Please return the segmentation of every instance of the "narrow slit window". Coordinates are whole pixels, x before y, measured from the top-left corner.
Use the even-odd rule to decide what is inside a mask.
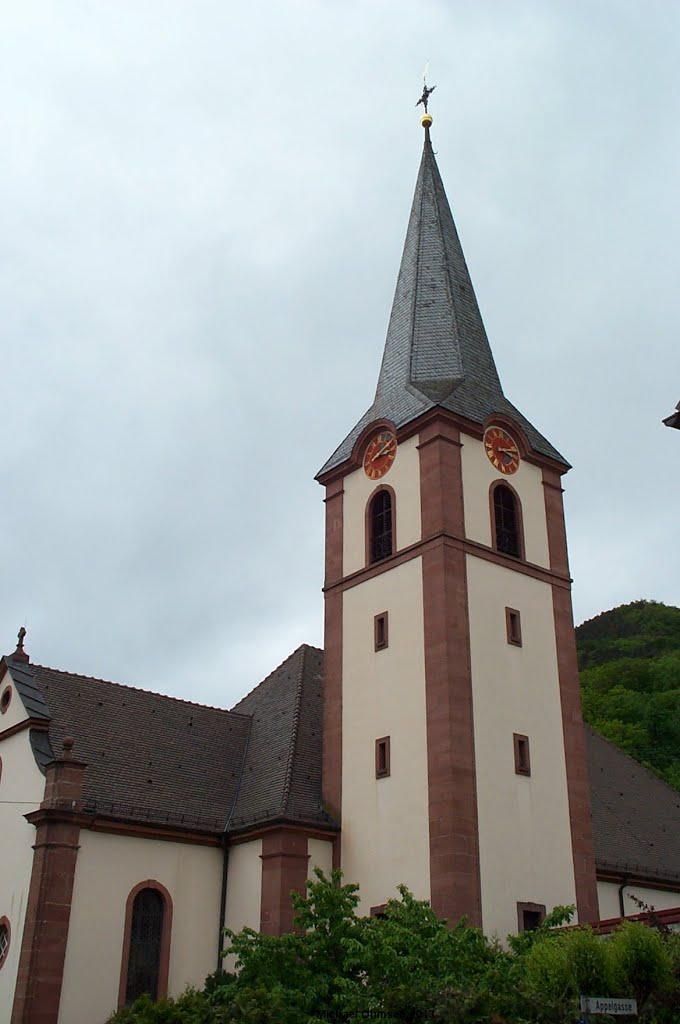
[[[390,737],[384,737],[376,740],[375,747],[375,766],[376,778],[382,778],[390,776]]]
[[[495,487],[493,495],[494,534],[495,546],[498,551],[516,558],[522,558],[519,508],[517,499],[513,491],[507,485],[500,485]]]
[[[388,646],[388,613],[384,612],[374,617],[374,645],[376,651],[382,650]]]
[[[393,506],[391,493],[387,490],[380,490],[371,500],[369,511],[369,524],[370,534],[369,557],[371,564],[393,555]]]
[[[520,613],[518,610],[506,607],[506,619],[507,643],[517,646],[522,646],[521,621]]]
[[[515,772],[522,775],[531,776],[529,745],[529,740],[527,736],[519,734],[513,734],[514,744],[515,766]]]

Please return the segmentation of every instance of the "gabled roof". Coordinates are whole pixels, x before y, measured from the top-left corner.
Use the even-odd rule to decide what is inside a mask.
[[[235,706],[234,710],[252,716],[252,729],[244,766],[242,782],[230,826],[232,831],[256,823],[283,818],[317,824],[321,827],[334,827],[335,823],[323,809],[321,789],[322,726],[323,720],[323,651],[303,644],[258,686]]]
[[[34,704],[40,703],[49,720],[47,737],[33,729],[31,737],[37,762],[43,767],[61,747],[65,736],[75,738],[74,756],[87,763],[84,781],[84,799],[89,810],[109,816],[221,833],[235,801],[249,727],[246,716],[91,677],[64,672],[37,665],[5,659],[22,701],[28,693]],[[43,750],[36,750],[34,737],[43,743]]]
[[[586,726],[586,743],[596,859],[598,870],[674,883],[680,882],[680,794],[662,781],[652,773],[590,728]]]
[[[368,424],[379,419],[391,420],[398,429],[438,405],[480,425],[492,414],[504,414],[515,420],[523,429],[534,451],[568,465],[562,456],[504,396],[460,242],[432,148],[428,128],[412,206],[374,403],[319,472],[319,477],[349,459],[354,443]]]
[[[270,821],[289,821],[335,830],[336,824],[323,810],[321,796],[322,652],[304,644],[230,711],[207,706],[87,676],[73,674],[8,658],[4,659],[17,690],[32,717],[48,723],[48,732],[31,729],[31,743],[37,763],[43,768],[61,748],[66,735],[75,738],[74,756],[86,763],[84,795],[87,810],[108,817],[219,834]]]

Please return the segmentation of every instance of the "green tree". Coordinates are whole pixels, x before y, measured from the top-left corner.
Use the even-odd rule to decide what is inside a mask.
[[[576,633],[581,673],[582,705],[585,720],[607,738],[677,788],[680,774],[680,609],[649,601],[638,601],[604,613],[578,627]]]
[[[389,1024],[409,1024],[430,1019],[445,1024],[570,1024],[577,1019],[579,994],[636,996],[647,1024],[676,1024],[680,1017],[680,938],[639,924],[627,924],[606,940],[597,937],[589,928],[563,928],[574,908],[556,908],[537,931],[510,937],[503,948],[463,921],[451,928],[436,916],[427,902],[416,900],[404,886],[387,905],[384,918],[357,917],[358,887],[342,884],[339,871],[327,879],[318,871],[305,897],[295,895],[297,933],[280,937],[264,936],[249,929],[227,933],[228,951],[238,958],[238,972],[211,975],[202,993],[189,990],[177,998],[153,1003],[146,997],[110,1019],[110,1024],[316,1024],[330,1020],[354,1020],[373,1011]]]

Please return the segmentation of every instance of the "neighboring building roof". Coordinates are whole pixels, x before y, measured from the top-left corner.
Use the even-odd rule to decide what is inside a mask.
[[[424,148],[402,257],[374,403],[321,469],[319,476],[342,464],[351,454],[354,443],[367,425],[378,419],[389,419],[398,429],[437,405],[481,425],[491,414],[505,414],[518,422],[535,451],[569,466],[561,455],[504,396],[461,246],[427,129]]]
[[[676,406],[676,411],[668,417],[661,421],[667,426],[673,428],[680,429],[680,401]]]
[[[640,764],[590,728],[586,726],[586,743],[596,859],[599,870],[672,883],[680,883],[680,794]]]

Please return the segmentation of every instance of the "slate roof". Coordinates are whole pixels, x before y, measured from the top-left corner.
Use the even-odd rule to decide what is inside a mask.
[[[137,821],[162,823],[204,831],[221,831],[235,800],[249,724],[245,716],[124,685],[40,666],[9,661],[10,672],[23,698],[29,676],[49,715],[48,741],[52,754],[60,752],[65,735],[75,738],[74,756],[87,763],[83,796],[88,806],[98,812]],[[44,765],[46,759],[36,751],[37,762]],[[46,736],[33,730],[32,739]]]
[[[398,429],[438,404],[480,425],[492,414],[507,414],[523,428],[533,449],[568,466],[563,457],[504,396],[462,249],[427,131],[400,267],[374,403],[318,473],[319,477],[349,459],[353,446],[363,429],[371,422],[383,418],[391,420]]]
[[[322,828],[335,825],[323,809],[321,795],[322,724],[323,718],[323,651],[304,644],[251,692],[236,705],[234,710],[252,716],[252,730],[244,767],[242,782],[230,826],[234,830],[259,822],[281,818],[316,823]]]
[[[270,819],[300,821],[319,827],[334,828],[335,824],[322,809],[320,783],[322,702],[322,651],[303,645],[231,711],[202,705],[116,683],[4,658],[29,715],[49,722],[48,731],[30,730],[35,759],[42,768],[60,751],[66,735],[75,738],[74,756],[86,762],[84,794],[87,809],[105,816],[220,834],[228,827],[239,828]]]
[[[610,870],[660,881],[680,882],[680,794],[593,730],[586,726],[586,745],[591,794],[591,803],[596,861],[600,870]]]

